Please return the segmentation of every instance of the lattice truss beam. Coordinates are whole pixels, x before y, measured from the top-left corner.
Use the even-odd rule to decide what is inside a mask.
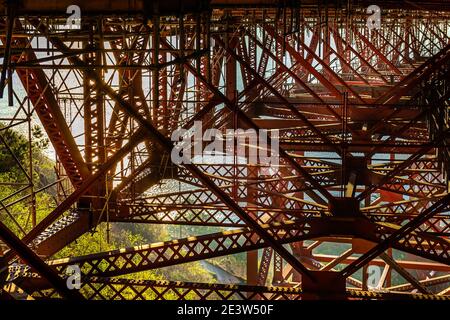
[[[82,293],[87,299],[301,299],[325,296],[380,299],[448,297],[450,253],[449,182],[449,18],[448,13],[388,11],[379,30],[368,30],[364,10],[357,7],[351,15],[343,15],[332,9],[316,11],[303,8],[215,9],[205,7],[179,16],[115,17],[107,15],[83,17],[80,31],[63,30],[64,17],[8,16],[1,24],[7,71],[20,80],[25,96],[10,81],[8,89],[21,108],[27,103],[47,134],[57,157],[58,193],[52,213],[19,236],[25,244],[46,261],[50,271],[64,278],[66,266],[80,264],[84,279]],[[174,143],[169,139],[176,129],[193,130],[196,121],[202,121],[202,129],[217,128],[225,137],[229,128],[279,130],[279,162],[274,171],[248,162],[246,158],[257,147],[244,141],[249,151],[238,160],[233,156],[221,162],[196,161],[187,165],[174,165],[170,156]],[[105,221],[171,225],[216,227],[216,233],[198,236],[195,232],[186,238],[54,261],[53,254]],[[247,275],[248,286],[236,286],[131,280],[113,277],[242,252],[261,261]],[[13,285],[38,299],[63,296],[33,264],[16,259],[23,253],[0,234],[6,246],[0,251],[8,276],[5,294],[11,295]],[[367,271],[375,265],[383,270],[376,287],[368,287]],[[1,198],[0,215],[4,216],[17,202]],[[346,282],[339,293],[331,292],[333,280]],[[319,254],[321,248],[340,244],[333,254]],[[393,286],[391,279],[396,272],[405,282]],[[24,202],[41,189],[19,199]],[[20,120],[15,115],[9,126]],[[266,287],[270,283],[280,287]]]

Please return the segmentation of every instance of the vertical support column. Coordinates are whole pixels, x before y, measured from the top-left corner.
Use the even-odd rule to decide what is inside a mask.
[[[195,39],[195,49],[199,51],[203,49],[209,49],[209,18],[205,13],[201,14],[199,12],[196,16]],[[198,79],[196,79],[196,89],[197,91],[196,98],[197,96],[196,111],[200,111],[205,104],[210,94],[210,90]],[[198,73],[205,77],[209,81],[211,81],[211,74],[210,70],[211,66],[210,61],[210,55],[203,55],[198,57],[196,61],[196,65]]]
[[[252,251],[248,251],[247,254],[247,272],[246,270],[247,276],[247,285],[257,285],[258,277],[258,253],[257,249]]]
[[[102,91],[98,90],[93,79],[85,75],[83,83],[84,91],[84,105],[85,115],[84,119],[85,123],[85,156],[88,167],[91,172],[95,172],[98,168],[99,165],[105,162],[104,127],[104,96]],[[93,66],[93,70],[102,78],[101,64],[102,66],[102,55],[100,51],[102,48],[102,44],[92,32],[90,42],[85,44],[85,48],[93,48],[99,50],[97,51],[84,54],[84,61],[88,64]]]
[[[167,75],[168,77],[167,67],[159,68],[153,72],[153,95],[154,109],[156,113],[156,117],[154,118],[154,122],[157,128],[165,135],[168,131],[168,122],[170,115],[170,111],[167,106],[168,94],[167,90],[168,84]],[[160,50],[161,32],[160,17],[157,11],[153,17],[153,51],[152,62],[160,66],[165,64],[167,60],[167,56],[166,52]]]
[[[409,23],[409,19],[406,19],[400,28],[403,31],[404,35],[404,41],[405,45],[404,52],[405,52],[404,57],[406,57],[406,60],[404,60],[404,63],[411,63],[412,60],[410,56],[411,54],[410,40],[409,27],[408,28]]]
[[[328,27],[328,21],[327,21],[325,26],[322,28],[323,36],[323,59],[325,63],[325,64],[329,66],[330,64],[331,58],[330,60],[331,52],[330,48],[331,46],[331,41],[330,30]]]
[[[247,285],[258,285],[258,250],[254,250],[252,251],[247,251]],[[247,206],[252,206],[257,196],[257,191],[252,188],[247,188]],[[258,167],[247,166],[247,173],[248,181],[252,181],[256,180],[258,172]]]
[[[167,89],[168,83],[167,75],[168,76],[167,72],[167,68],[163,68],[158,71],[159,74],[158,79],[159,79],[158,86],[158,100],[160,113],[160,117],[158,120],[159,124],[161,127],[161,132],[166,133],[168,129],[168,122],[170,115],[171,117],[170,111],[167,107],[168,105],[167,101],[168,97]],[[159,52],[158,61],[161,65],[166,63],[167,57],[165,52]],[[159,47],[158,50],[159,51]]]
[[[235,99],[236,95],[236,91],[237,87],[236,84],[237,66],[236,61],[233,57],[229,56],[226,60],[226,75],[225,83],[226,81],[225,90],[225,94],[228,99],[232,101]],[[235,46],[236,42],[235,39],[231,39],[228,44],[231,50],[235,50]]]
[[[32,143],[33,137],[32,132],[31,121],[32,111],[30,99],[27,99],[27,112],[28,138],[29,166],[30,188],[30,193],[31,197],[30,202],[30,209],[29,207],[31,218],[31,224],[33,228],[37,225],[36,207],[36,198],[34,181],[33,166],[33,148]],[[26,71],[27,75],[26,88],[27,92],[29,92],[28,79],[28,70]]]
[[[160,90],[159,79],[159,69],[155,69],[152,73],[152,119],[155,126],[159,128],[160,113],[159,88]],[[153,26],[152,24],[153,31],[152,38],[152,64],[157,65],[159,62],[159,52],[160,40],[159,23],[160,19],[156,12],[152,19]]]
[[[236,67],[236,60],[231,56],[226,59],[225,72],[225,95],[230,101],[234,101],[236,94],[236,78],[237,74]],[[238,188],[238,184],[236,179],[238,174],[238,165],[236,140],[236,136],[234,136],[233,159],[234,169],[233,167],[234,182],[232,192],[234,197],[237,201]],[[233,121],[232,122],[233,129],[237,129],[238,125],[238,121],[236,112],[232,116]],[[230,42],[233,41],[231,40],[225,43],[230,46],[231,46]],[[235,109],[237,106],[235,104]]]
[[[256,46],[256,42],[251,38],[249,38],[248,41],[249,50],[248,54],[249,58],[249,63],[253,70],[257,70],[257,57],[256,50],[257,52]],[[256,25],[252,27],[251,27],[250,31],[256,39],[257,37],[257,27]],[[250,75],[248,80],[252,80],[252,75]]]
[[[273,277],[273,281],[271,281],[275,284],[279,284],[283,282],[284,281],[282,272],[283,270],[283,260],[281,256],[278,253],[274,252],[274,262]]]
[[[291,246],[292,251],[294,255],[298,258],[299,257],[301,257],[302,253],[303,246],[303,242],[302,241],[300,242],[292,243]],[[300,282],[302,281],[302,277],[300,273],[299,273],[295,270],[293,270],[292,281],[295,282]]]
[[[106,155],[104,133],[105,129],[104,108],[104,95],[102,91],[97,88],[95,80],[90,77],[86,74],[83,79],[84,113],[85,139],[85,159],[89,170],[92,173],[96,172],[101,165],[106,162]],[[83,55],[84,62],[91,66],[98,76],[98,77],[103,78],[101,66],[102,64],[102,54],[103,44],[100,38],[102,25],[102,21],[98,20],[96,25],[93,23],[86,29],[90,35],[89,41],[84,43],[85,49],[95,49]],[[89,227],[93,226],[97,215],[103,207],[106,189],[106,180],[103,178],[98,180],[94,186],[90,189],[89,193],[97,198],[89,200],[85,199],[80,201],[79,208],[89,213]]]
[[[366,264],[362,269],[362,290],[366,291],[368,290],[368,286],[367,282],[368,278],[368,267]]]
[[[272,283],[276,285],[279,284],[283,283],[285,280],[283,276],[283,259],[278,253],[274,251],[273,258],[273,276]],[[273,207],[279,209],[285,208],[286,207],[285,202],[287,202],[280,197],[272,197]],[[277,186],[277,191],[282,189],[283,188],[282,183],[278,183]],[[278,216],[276,216],[274,220],[277,221],[281,221],[282,219]],[[294,271],[294,273],[298,273],[296,272]]]

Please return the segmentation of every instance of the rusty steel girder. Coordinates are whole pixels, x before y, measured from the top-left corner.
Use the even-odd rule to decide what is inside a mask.
[[[136,280],[121,278],[109,278],[91,277],[84,280],[82,289],[86,294],[88,299],[97,300],[144,300],[148,299],[161,300],[171,300],[176,299],[183,300],[187,299],[192,300],[239,300],[244,299],[270,301],[271,300],[293,300],[316,299],[321,297],[305,293],[299,288],[283,287],[250,286],[248,285],[233,285],[179,282],[148,280]],[[357,300],[373,299],[382,300],[427,300],[448,301],[449,297],[444,295],[439,296],[418,294],[408,294],[397,292],[378,292],[350,289],[346,293],[339,295],[335,295],[334,298]],[[37,299],[59,299],[58,294],[52,289],[42,288],[38,285],[30,290]]]

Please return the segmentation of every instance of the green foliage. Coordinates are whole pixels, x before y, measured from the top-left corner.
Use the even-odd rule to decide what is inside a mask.
[[[30,195],[26,191],[18,193],[12,197],[19,187],[5,184],[7,185],[1,185],[0,190],[0,199],[8,198],[2,203],[8,207],[8,211],[17,222],[17,225],[10,216],[3,209],[0,213],[0,220],[12,231],[17,235],[22,237],[24,235],[20,228],[27,233],[32,229],[31,220],[31,198],[29,197],[22,201],[17,201],[26,195]],[[44,192],[36,193],[35,205],[36,209],[36,218],[37,222],[43,219],[52,209],[55,204],[51,194]],[[0,173],[0,183],[11,181],[13,173]],[[14,202],[18,202],[10,206]]]
[[[30,196],[29,182],[28,178],[30,165],[30,147],[32,152],[31,156],[33,169],[32,174],[33,182],[35,190],[48,185],[56,180],[52,162],[42,153],[48,145],[48,139],[46,139],[42,130],[36,125],[32,131],[34,143],[30,145],[27,138],[22,134],[12,129],[5,129],[4,125],[0,123],[0,136],[0,198],[3,204],[8,207],[8,213],[3,209],[0,213],[0,219],[4,223],[17,235],[22,236],[32,229],[31,216],[33,204],[33,200]],[[54,203],[52,196],[54,189],[50,188],[43,192],[37,193],[34,203],[36,210],[36,218],[37,222],[44,218],[51,210]],[[19,164],[24,168],[22,169]]]
[[[49,147],[49,141],[40,127],[36,125],[31,129],[32,137],[32,141],[31,146],[28,141],[28,137],[12,129],[8,129],[0,130],[0,173],[6,174],[2,176],[3,182],[19,183],[23,183],[27,181],[26,176],[30,174],[29,169],[31,164],[33,168],[33,181],[38,188],[48,185],[56,180],[56,176],[53,168],[54,164],[51,160],[47,158],[43,152]],[[30,163],[30,146],[31,148],[31,157],[32,163]],[[0,123],[0,129],[6,127]]]
[[[22,163],[28,158],[27,152],[28,153],[29,148],[27,140],[24,136],[11,129],[8,129],[0,131],[1,138],[0,139],[0,173],[9,172],[13,172],[17,174],[23,175],[19,168],[14,156]],[[0,129],[4,126],[0,125]]]
[[[120,233],[120,230],[125,230],[133,234],[137,234],[141,236],[141,242],[137,241],[137,245],[156,242],[167,241],[171,239],[168,230],[165,225],[151,224],[138,224],[120,223],[116,223],[111,226],[112,230],[111,234],[115,235],[117,229]]]
[[[32,127],[33,145],[34,148],[39,150],[43,150],[47,149],[49,145],[49,141],[48,138],[46,138],[44,133],[41,127],[37,125],[36,125]]]

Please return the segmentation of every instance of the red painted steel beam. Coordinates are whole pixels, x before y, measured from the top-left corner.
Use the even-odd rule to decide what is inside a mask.
[[[84,0],[78,0],[77,4],[82,8],[86,15],[103,14],[126,15],[137,14],[142,15],[146,10],[146,0],[135,0],[131,2],[124,2],[121,0],[94,1]],[[253,0],[211,0],[209,3],[209,8],[214,9],[243,9],[260,9],[265,8],[274,10],[280,7],[292,8],[298,5],[295,1]],[[19,9],[19,14],[38,14],[65,15],[67,7],[74,3],[69,0],[63,0],[48,2],[43,2],[39,0],[22,0]],[[450,11],[450,4],[445,0],[387,0],[382,2],[383,9],[394,9],[424,11],[433,10]],[[158,4],[160,13],[173,15],[179,13],[180,9],[180,4],[179,0],[158,0],[154,2]],[[315,13],[318,7],[323,8],[322,4],[316,0],[301,0],[301,7],[307,12],[311,11]],[[199,10],[198,0],[184,0],[183,5],[184,12],[195,12]],[[364,10],[370,5],[375,3],[371,0],[361,0],[357,2],[352,0],[353,9],[360,8]],[[341,2],[340,6],[329,6],[329,12],[334,8],[341,10],[347,8],[347,2]],[[5,4],[0,4],[0,10],[5,11]]]
[[[214,100],[216,99],[225,103],[225,106],[232,112],[237,114],[239,120],[243,122],[250,127],[258,131],[260,129],[242,110],[235,108],[235,103],[229,99],[224,95],[212,84],[199,74],[191,64],[185,62],[185,65],[193,75],[202,81],[207,87],[210,91],[214,93]],[[282,149],[280,148],[279,152],[281,157],[285,159],[297,170],[327,199],[333,199],[333,196],[324,188],[303,168]],[[171,48],[170,44],[166,42],[165,44],[167,48]],[[320,202],[322,200],[316,200]],[[267,142],[270,144],[270,141]]]
[[[364,44],[374,52],[392,71],[399,75],[402,75],[402,73],[385,55],[368,39],[361,33],[358,31],[357,27],[353,26],[352,29],[355,34],[356,35],[361,39]]]
[[[254,76],[255,79],[269,89],[272,93],[276,97],[282,102],[282,104],[289,108],[291,112],[305,123],[313,132],[317,134],[324,143],[334,149],[338,154],[342,154],[342,149],[336,145],[315,126],[285,98],[275,89],[267,83],[267,81],[254,70],[251,67],[251,66],[244,61],[219,38],[215,37],[216,42],[220,44],[227,52],[231,57],[237,61]]]
[[[236,253],[245,252],[268,247],[268,243],[250,228],[246,227],[222,232],[151,244],[76,257],[67,258],[50,261],[49,265],[62,274],[68,265],[77,264],[85,275],[117,276],[157,268],[165,267],[177,264],[196,261]],[[261,225],[280,245],[284,244],[313,239],[321,239],[330,234],[340,237],[360,238],[376,243],[381,243],[383,239],[395,233],[395,229],[386,228],[380,225],[376,229],[374,225],[361,218],[351,220],[317,218],[307,218],[293,221],[275,222]],[[399,242],[391,244],[395,248],[421,255],[421,253],[410,250],[411,245]],[[423,236],[425,244],[429,243],[429,250],[434,250],[433,243],[426,240],[436,238]]]
[[[293,47],[286,43],[286,49],[290,54],[293,58],[318,79],[320,83],[324,85],[330,92],[334,96],[339,99],[342,99],[342,93],[330,82],[321,74],[317,70],[313,68],[311,64],[296,51]],[[264,30],[272,37],[276,40],[276,43],[280,44],[285,42],[280,35],[276,34],[274,29],[270,27],[265,26]],[[303,45],[302,47],[306,50],[309,46]]]
[[[67,286],[65,281],[51,268],[43,261],[24,243],[13,233],[0,221],[0,237],[10,248],[14,252],[27,263],[35,269],[43,278],[47,279],[56,290],[65,298],[71,300],[84,300],[83,296],[76,290],[70,290]]]
[[[450,273],[450,265],[444,265],[446,264],[424,261],[425,262],[420,261],[404,260],[398,260],[397,263],[401,266],[406,269],[413,270],[431,270]],[[312,257],[316,260],[323,263],[330,263],[340,258],[342,259],[340,263],[349,265],[358,259],[358,257],[352,256],[345,256],[345,258],[341,255],[342,256],[323,254],[314,254]],[[386,263],[381,259],[373,259],[370,263],[370,265],[380,266],[384,266]]]
[[[328,111],[329,113],[334,115],[338,122],[342,120],[340,115],[330,107],[330,105],[325,102],[306,82],[301,79],[293,72],[269,50],[257,39],[251,34],[246,31],[247,36],[248,36],[262,49],[264,54],[265,54],[274,60],[278,64],[280,69],[287,73],[315,99],[320,103],[322,103]],[[255,70],[246,63],[242,64],[246,69],[251,68],[248,70]],[[288,109],[289,107],[291,105],[287,105]]]
[[[264,28],[268,34],[269,34],[275,39],[277,43],[284,43],[285,48],[294,59],[302,65],[316,77],[333,95],[339,99],[342,99],[343,97],[342,93],[323,75],[319,72],[298,53],[296,49],[291,46],[289,42],[286,41],[278,34],[275,31],[272,26],[265,25]],[[301,42],[300,44],[304,50],[311,54],[322,66],[335,80],[348,90],[349,94],[350,92],[356,100],[362,103],[365,103],[365,100],[360,97],[358,93],[354,90],[332,70],[329,66],[324,63],[320,57],[315,54],[308,46]]]
[[[389,236],[360,257],[356,261],[349,265],[340,272],[343,277],[348,277],[392,246],[392,244],[399,241],[412,232],[423,223],[450,205],[450,194],[448,194],[435,203],[431,207],[427,208],[416,217],[396,231]],[[450,260],[446,262],[450,264]]]
[[[263,248],[269,246],[268,242],[261,237],[252,228],[248,227],[211,234],[191,237],[158,243],[88,255],[63,259],[54,260],[48,263],[59,272],[63,273],[66,267],[71,264],[77,264],[85,275],[116,276],[183,263],[190,262]],[[303,221],[288,221],[277,223],[260,225],[260,227],[267,231],[280,246],[285,243],[325,236],[328,230],[322,221],[316,220],[309,223],[304,219]]]
[[[369,186],[361,193],[356,197],[360,202],[367,197],[375,190],[387,182],[396,175],[401,172],[415,161],[420,159],[424,155],[433,148],[435,147],[435,143],[447,138],[449,131],[449,129],[438,135],[430,142],[424,144],[420,149],[398,165],[390,172],[381,179],[381,180],[374,184]]]
[[[369,70],[373,72],[383,80],[383,82],[387,84],[388,82],[383,74],[382,74],[367,61],[361,53],[357,50],[356,50],[340,36],[339,32],[336,26],[332,26],[328,25],[328,26],[334,35],[335,39],[338,39],[338,41],[354,54],[360,61],[361,65],[363,65],[370,69]]]
[[[412,88],[426,79],[436,70],[437,70],[450,60],[450,44],[449,44],[444,48],[437,54],[430,58],[420,66],[417,68],[391,89],[381,96],[374,102],[377,104],[394,104],[398,102],[401,97],[409,92]]]
[[[317,299],[317,295],[305,293],[300,287],[260,286],[200,283],[158,280],[138,280],[123,278],[112,278],[91,277],[84,279],[82,287],[88,295],[85,297],[90,300],[106,299],[117,300],[145,300],[149,298],[157,300],[163,300],[167,299],[172,300],[174,296],[179,300],[184,300],[188,297],[193,300],[209,300],[213,298],[221,300],[261,300],[265,301],[280,300],[292,300]],[[450,296],[423,295],[414,293],[384,292],[365,291],[357,289],[349,289],[334,298],[345,299],[353,299],[362,300],[366,299],[375,300],[450,300]],[[43,297],[41,290],[46,290],[45,286],[41,289],[25,288],[30,294]],[[33,283],[40,279],[24,278],[24,280]]]
[[[380,256],[386,263],[389,266],[405,279],[415,288],[421,293],[424,294],[428,294],[430,293],[428,289],[424,286],[415,278],[407,271],[402,267],[392,258],[387,254],[383,252]]]

